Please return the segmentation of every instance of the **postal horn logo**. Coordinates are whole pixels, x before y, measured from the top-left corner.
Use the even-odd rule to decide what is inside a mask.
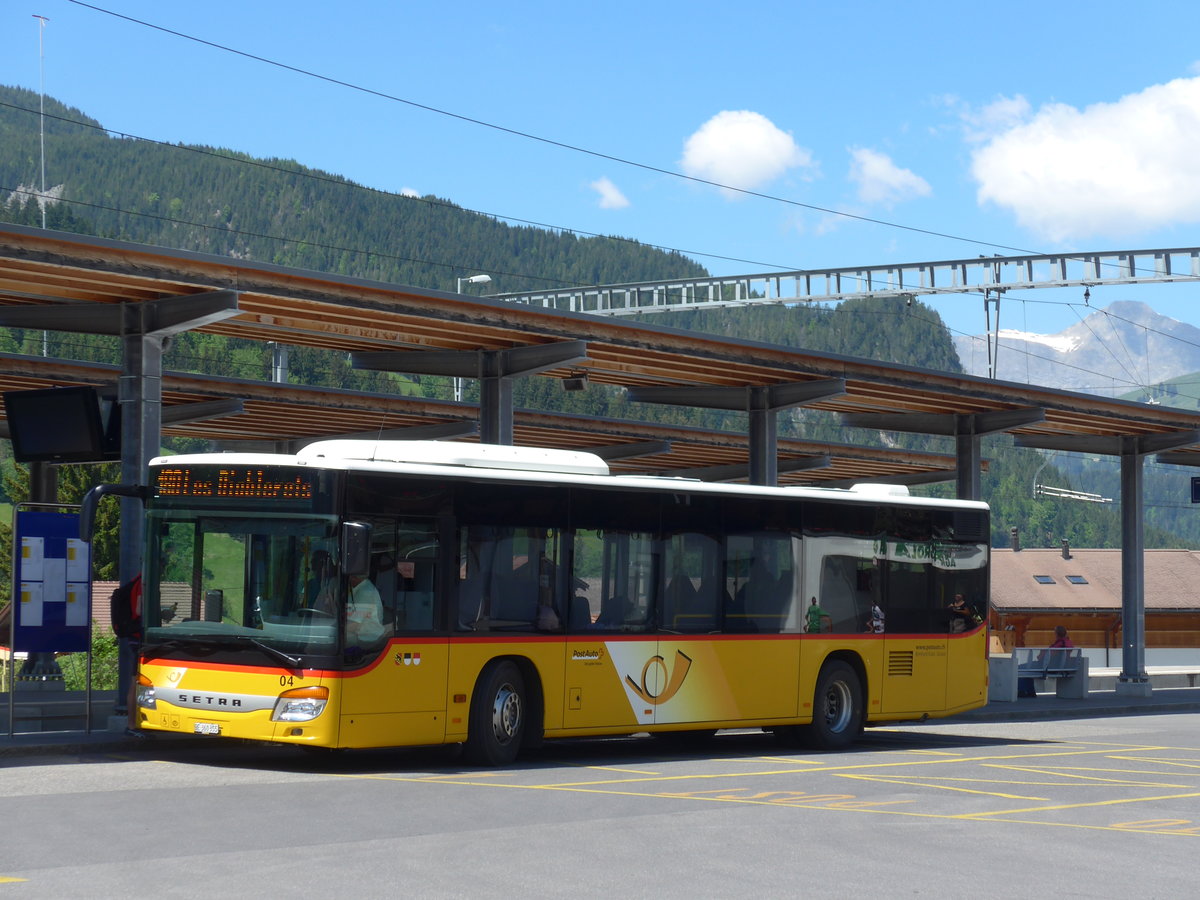
[[[678,693],[687,675],[693,660],[681,651],[676,650],[674,670],[668,672],[666,662],[662,656],[656,655],[648,660],[642,670],[640,684],[629,675],[625,675],[625,681],[634,692],[648,704],[657,705],[668,702]],[[648,683],[652,666],[661,669],[661,680],[666,686],[658,693],[653,692]]]

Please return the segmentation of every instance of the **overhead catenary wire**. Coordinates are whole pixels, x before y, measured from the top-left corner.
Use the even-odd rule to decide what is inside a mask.
[[[72,205],[186,225],[247,237],[252,237],[289,243],[301,243],[327,250],[371,256],[395,261],[416,263],[454,270],[462,268],[462,261],[450,263],[386,253],[376,250],[367,250],[306,240],[288,238],[270,234],[232,229],[227,226],[185,220],[146,212],[126,210],[116,207],[60,198],[60,202],[66,202]],[[1005,344],[1007,350],[1087,374],[1101,376],[1105,374],[1031,352],[1027,349]],[[493,273],[523,278],[561,283],[561,279],[552,279],[521,273],[508,272],[492,269]],[[932,325],[941,324],[949,333],[969,337],[975,336],[950,327],[943,322],[918,316],[917,318]],[[28,191],[15,187],[0,185],[0,190],[28,196],[36,196],[36,192]],[[1135,389],[1147,387],[1136,380],[1124,382]],[[810,306],[812,310],[831,313],[836,311],[819,306]],[[868,311],[856,311],[860,315],[867,315]]]
[[[718,189],[839,217],[930,236],[1028,255],[1044,255],[1044,252],[891,221],[821,206],[703,178],[655,165],[600,151],[445,109],[266,57],[120,13],[82,0],[66,0],[74,5],[221,51],[323,82],[481,127],[588,156]],[[1087,258],[1068,255],[1063,258],[1082,260]],[[780,266],[776,268],[802,270],[795,266]]]
[[[66,0],[72,4],[228,53],[301,75],[379,98],[543,144],[702,185],[821,213],[931,236],[1029,255],[1037,255],[1039,251],[912,226],[816,205],[702,178],[662,167],[599,151],[444,109],[259,55],[162,26],[79,0]]]
[[[68,0],[73,4],[225,52],[326,82],[470,123],[569,150],[723,189],[778,202],[889,227],[1028,254],[1035,254],[1035,251],[962,236],[849,213],[755,191],[743,189],[575,145],[453,112],[292,65],[174,30],[78,0]],[[757,265],[769,264],[719,254],[679,249],[622,238],[613,238],[562,226],[558,226],[473,210],[466,210],[453,204],[427,198],[409,197],[411,199],[508,221],[518,222],[575,234],[621,240],[664,251]],[[331,182],[390,196],[400,196],[347,181],[307,172],[297,173],[293,168],[288,170],[260,161],[229,156],[205,149],[161,142],[139,136],[137,140],[144,140],[187,151],[205,153],[240,164],[247,164]],[[372,250],[361,250],[335,245],[314,244],[325,249],[334,250],[448,268],[462,268],[463,260],[450,263],[382,253]],[[176,222],[181,220],[146,213],[127,211],[92,204],[96,208]],[[552,279],[515,272],[493,272],[500,274],[552,283],[562,283],[562,279]],[[259,233],[234,231],[240,234],[271,240],[288,241],[288,238]],[[181,222],[196,227],[211,227],[204,222]],[[101,128],[106,132],[133,137],[124,133]],[[89,123],[77,122],[79,126],[96,127]],[[1144,386],[1135,379],[1130,384],[1139,387]],[[227,227],[223,231],[231,233]]]
[[[46,113],[47,118],[125,139],[140,141],[171,150],[206,156],[239,165],[245,165],[296,177],[362,191],[392,199],[402,199],[456,212],[463,212],[508,222],[591,238],[599,238],[660,250],[665,252],[773,268],[784,268],[781,264],[770,263],[704,251],[677,248],[649,243],[632,238],[598,233],[504,214],[472,209],[449,201],[429,196],[419,196],[389,191],[358,183],[345,178],[327,175],[310,169],[299,170],[272,164],[268,161],[249,157],[232,155],[202,146],[182,144],[146,137],[67,117]],[[27,113],[37,112],[24,107],[0,101],[0,106]],[[129,215],[140,215],[134,211]]]

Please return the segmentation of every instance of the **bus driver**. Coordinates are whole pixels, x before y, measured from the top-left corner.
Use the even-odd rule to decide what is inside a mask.
[[[373,644],[383,636],[383,609],[380,595],[374,584],[364,577],[357,575],[350,575],[351,588],[346,611],[346,646],[360,646]]]

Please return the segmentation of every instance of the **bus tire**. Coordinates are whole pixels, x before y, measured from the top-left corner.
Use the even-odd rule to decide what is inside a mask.
[[[814,694],[812,723],[807,730],[807,741],[811,747],[822,750],[842,750],[852,745],[862,731],[864,715],[862,686],[858,675],[852,666],[842,660],[830,660],[822,668],[818,678]]]
[[[515,760],[520,750],[526,725],[527,705],[525,700],[523,679],[519,668],[511,661],[497,660],[488,664],[480,675],[474,690],[468,722],[468,734],[463,754],[469,764],[484,766],[501,766],[509,764]]]

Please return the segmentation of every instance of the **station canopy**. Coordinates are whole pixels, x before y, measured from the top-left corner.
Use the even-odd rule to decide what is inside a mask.
[[[1026,445],[1054,447],[1061,441],[1093,441],[1100,450],[1136,440],[1143,449],[1161,443],[1179,463],[1200,457],[1191,439],[1200,428],[1200,415],[1166,407],[802,350],[608,318],[209,256],[2,224],[0,231],[0,307],[72,307],[83,317],[98,304],[131,305],[221,291],[236,294],[236,314],[199,326],[197,330],[264,342],[324,348],[362,355],[385,351],[445,355],[446,351],[482,353],[541,348],[573,342],[586,348],[582,357],[538,370],[537,376],[624,387],[649,397],[665,388],[754,392],[837,384],[838,390],[815,391],[804,407],[829,411],[863,427],[954,434],[928,425],[936,420],[995,421]],[[414,430],[468,441],[479,410],[465,403],[167,372],[163,376],[163,433],[227,441],[254,441],[292,447],[321,437]],[[748,435],[516,409],[512,422],[514,444],[600,451],[617,471],[677,474],[735,481],[747,457]],[[954,479],[956,456],[786,439],[778,440],[779,483],[834,484],[871,480],[926,481]],[[0,357],[0,389],[6,391],[75,384],[116,385],[118,367],[8,354]],[[240,398],[240,412],[209,418],[168,415],[172,409],[218,398]]]

